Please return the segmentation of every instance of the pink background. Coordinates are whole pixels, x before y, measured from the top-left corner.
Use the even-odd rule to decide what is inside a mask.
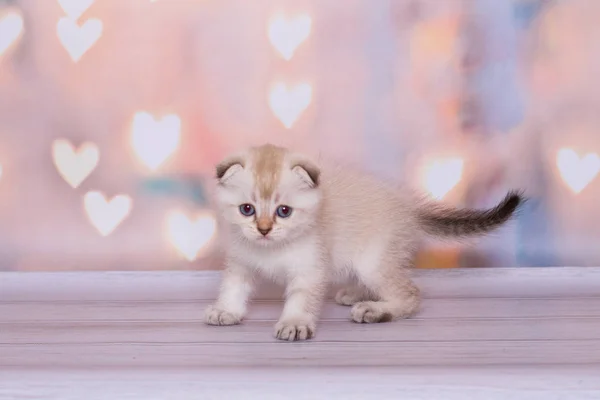
[[[436,247],[436,253],[423,253],[418,263],[421,267],[547,265],[597,265],[600,260],[599,185],[597,177],[577,194],[567,187],[557,168],[557,150],[569,146],[581,156],[600,153],[599,89],[600,55],[600,2],[585,0],[546,1],[538,0],[411,1],[407,0],[297,0],[293,1],[199,0],[97,0],[76,20],[80,24],[95,17],[103,22],[103,34],[75,64],[55,34],[57,22],[66,13],[55,0],[0,1],[0,16],[10,8],[23,15],[24,33],[0,58],[0,270],[172,269],[219,268],[218,252],[208,248],[194,263],[181,258],[165,238],[164,218],[169,208],[181,208],[191,215],[211,206],[194,203],[184,196],[155,196],[139,189],[147,179],[185,173],[210,178],[214,163],[228,151],[268,141],[358,165],[391,179],[404,179],[422,189],[421,166],[427,160],[459,155],[464,161],[463,180],[442,199],[457,206],[486,207],[498,200],[508,188],[524,188],[534,201],[518,220],[491,237],[466,248]],[[154,173],[144,168],[134,156],[130,141],[132,116],[141,109],[158,116],[175,112],[181,119],[181,142],[178,150]],[[64,137],[78,145],[89,140],[97,145],[101,154],[98,166],[78,188],[73,189],[59,176],[52,160],[52,141]],[[128,194],[133,200],[132,212],[108,237],[102,237],[85,216],[82,197],[89,190]],[[289,130],[274,116],[267,100],[272,83],[310,82],[313,89],[312,101]],[[268,41],[267,26],[271,17],[279,12],[292,17],[305,12],[313,19],[310,34],[287,62]]]

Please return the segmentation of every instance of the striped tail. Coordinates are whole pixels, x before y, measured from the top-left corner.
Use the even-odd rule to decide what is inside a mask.
[[[511,219],[518,209],[526,200],[520,192],[514,191],[510,191],[506,196],[499,204],[489,210],[459,209],[447,207],[437,204],[433,205],[429,204],[420,208],[418,217],[425,232],[431,235],[441,237],[464,237],[482,235],[492,231]]]

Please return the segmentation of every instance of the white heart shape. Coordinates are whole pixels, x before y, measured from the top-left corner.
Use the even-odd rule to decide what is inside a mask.
[[[83,143],[77,150],[71,142],[66,139],[58,139],[53,141],[52,150],[53,161],[60,175],[71,187],[76,188],[85,180],[96,167],[99,160],[99,149],[94,143],[88,142]]]
[[[21,36],[23,29],[24,24],[22,16],[17,12],[12,11],[5,14],[0,20],[0,56]]]
[[[440,200],[458,184],[462,177],[464,165],[464,160],[461,158],[450,158],[446,159],[432,161],[425,169],[424,184],[425,188],[435,199]]]
[[[595,153],[589,153],[581,158],[574,150],[567,148],[563,148],[558,151],[557,156],[557,166],[563,180],[574,193],[579,193],[591,182],[592,182],[600,170],[600,157]]]
[[[102,22],[97,19],[89,19],[80,26],[73,20],[67,17],[61,17],[57,24],[57,34],[60,41],[63,46],[67,51],[74,62],[79,61],[84,54],[88,51],[101,36],[103,28]]]
[[[107,236],[128,216],[132,208],[132,199],[126,195],[117,195],[108,201],[103,193],[98,191],[90,191],[84,195],[84,208],[89,220],[95,228],[99,231],[102,236]]]
[[[58,2],[61,7],[67,15],[69,17],[74,20],[77,20],[94,2],[94,0],[58,0]]]
[[[152,170],[156,170],[164,161],[176,151],[179,145],[181,132],[181,120],[176,114],[170,114],[165,116],[159,120],[147,112],[139,112],[134,115],[132,126],[132,145],[135,153],[146,166]]]
[[[269,106],[274,114],[283,124],[288,129],[292,126],[301,114],[310,104],[312,100],[312,86],[307,83],[297,84],[291,89],[282,83],[277,83],[272,88],[269,95]]]
[[[292,19],[288,19],[282,15],[278,15],[272,18],[268,27],[268,36],[271,43],[277,51],[281,54],[283,58],[289,61],[300,44],[308,38],[311,30],[312,20],[310,16],[306,14],[301,14]]]
[[[167,229],[169,240],[176,250],[182,254],[188,261],[193,261],[199,256],[199,252],[208,245],[213,237],[216,230],[216,221],[214,216],[209,213],[204,213],[200,215],[193,221],[183,213],[179,211],[172,211],[167,216]]]

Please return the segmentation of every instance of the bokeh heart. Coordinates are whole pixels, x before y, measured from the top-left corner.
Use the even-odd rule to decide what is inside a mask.
[[[302,113],[310,104],[312,100],[312,86],[307,83],[300,83],[290,88],[286,85],[282,83],[277,83],[271,89],[268,100],[270,108],[274,114],[283,124],[288,130],[293,125]]]
[[[425,166],[424,177],[424,186],[434,199],[440,200],[456,186],[460,181],[462,177],[464,165],[464,160],[461,158],[455,157],[457,158],[451,158],[435,160],[432,161]]]
[[[52,150],[53,161],[60,175],[71,187],[76,188],[88,177],[98,164],[99,158],[99,149],[94,143],[88,142],[83,143],[77,150],[70,141],[66,139],[57,139],[53,141]]]
[[[574,193],[580,193],[588,184],[592,182],[600,170],[600,158],[597,153],[588,153],[582,157],[572,149],[568,148],[563,148],[558,151],[556,161],[559,172],[563,180]]]
[[[181,133],[181,120],[176,114],[170,114],[158,119],[149,113],[141,111],[136,113],[133,119],[132,128],[132,144],[134,151],[137,156],[146,166],[152,170],[156,170],[170,156],[176,151],[179,145]]]
[[[130,214],[132,207],[132,199],[128,196],[123,194],[114,196],[112,199],[108,200],[104,194],[99,191],[90,191],[84,195],[84,209],[89,220],[102,236],[107,236]]]
[[[78,62],[81,58],[96,42],[102,36],[103,25],[101,21],[97,19],[90,19],[81,25],[71,18],[65,17],[61,17],[57,24],[57,34],[60,41],[63,46],[67,51],[73,61]]]
[[[189,261],[193,261],[202,254],[202,250],[206,249],[210,243],[216,231],[216,221],[214,215],[208,212],[200,214],[192,220],[182,212],[178,211],[172,211],[167,216],[167,231],[170,242],[176,250],[184,256]]]
[[[289,61],[293,56],[298,46],[308,38],[311,30],[312,20],[310,16],[305,13],[289,19],[280,14],[273,17],[270,21],[268,27],[268,36],[271,43],[284,59]]]
[[[16,11],[10,11],[3,15],[0,15],[0,56],[10,47],[15,43],[22,33],[24,24],[23,19],[20,13]]]

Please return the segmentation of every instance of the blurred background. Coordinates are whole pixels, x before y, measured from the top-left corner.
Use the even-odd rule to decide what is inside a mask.
[[[512,188],[523,188],[531,199],[517,219],[494,235],[467,246],[427,244],[418,255],[418,268],[600,265],[600,211],[600,112],[600,2],[587,0],[51,0],[0,0],[0,270],[109,270],[220,269],[218,235],[210,203],[213,166],[226,152],[267,141],[359,166],[390,180],[403,180],[443,202],[457,206],[489,207]]]

